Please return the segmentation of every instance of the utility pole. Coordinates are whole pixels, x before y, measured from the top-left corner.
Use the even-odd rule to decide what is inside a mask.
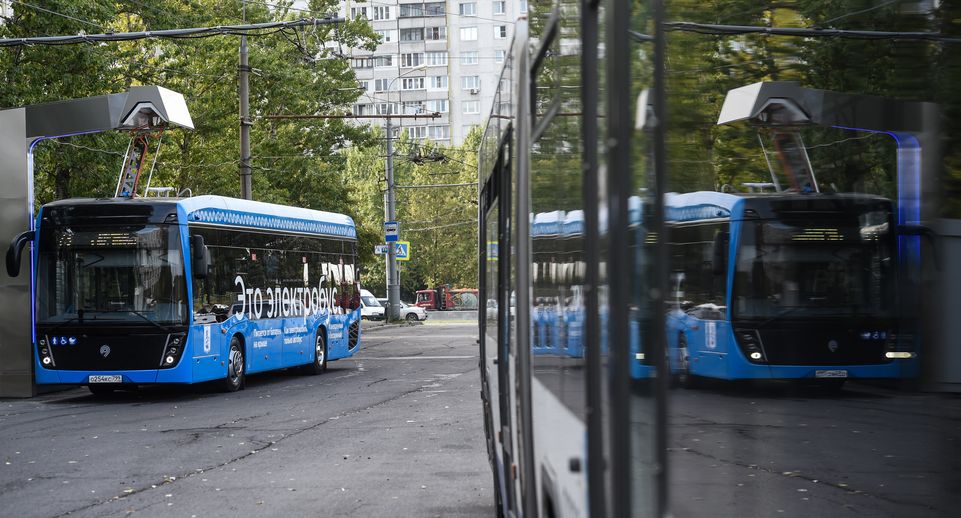
[[[389,113],[386,119],[386,148],[387,152],[386,161],[385,217],[385,222],[396,221],[394,177],[393,164],[393,153],[392,118]],[[388,246],[386,277],[388,304],[387,311],[387,321],[399,319],[399,284],[398,267],[396,259],[396,251],[394,243],[390,242]]]
[[[441,116],[438,112],[424,114],[396,115],[391,113],[374,116],[342,115],[272,115],[264,116],[265,119],[346,119],[381,118],[385,119],[386,137],[386,169],[385,173],[387,185],[384,194],[385,223],[396,219],[395,193],[394,173],[393,160],[393,119],[435,119]],[[399,277],[394,243],[390,242],[386,259],[386,277],[388,305],[386,309],[387,321],[399,319],[400,312]],[[388,91],[394,81],[402,76],[398,76],[388,83]],[[421,66],[411,70],[410,72],[425,68]]]
[[[248,77],[250,69],[248,62],[248,50],[246,36],[242,35],[240,41],[239,76],[240,120],[240,185],[241,197],[248,200],[252,199],[252,186],[250,160],[250,128],[251,124],[249,116],[249,88]],[[245,22],[245,11],[246,7],[244,1],[243,8],[243,16]]]

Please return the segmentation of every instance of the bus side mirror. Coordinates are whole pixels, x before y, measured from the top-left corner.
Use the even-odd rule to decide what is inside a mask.
[[[21,263],[21,257],[23,248],[26,243],[35,239],[35,231],[32,230],[21,233],[14,237],[9,246],[6,256],[6,266],[7,272],[10,277],[18,277]]]
[[[191,237],[192,243],[191,242],[193,276],[199,279],[206,278],[208,267],[208,252],[202,235],[196,234]]]
[[[727,261],[729,249],[729,232],[718,232],[714,237],[712,253],[712,258],[713,274],[717,276],[724,275],[727,271]]]

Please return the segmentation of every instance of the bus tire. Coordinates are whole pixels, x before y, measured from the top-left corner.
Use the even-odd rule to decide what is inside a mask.
[[[306,373],[313,375],[317,375],[321,374],[326,370],[327,362],[327,350],[326,336],[322,328],[318,328],[316,333],[315,348],[315,355],[313,363],[306,366]]]
[[[677,373],[674,377],[677,385],[689,389],[698,388],[700,385],[700,378],[690,373],[690,359],[688,346],[686,336],[682,331],[678,335],[678,357],[679,369]]]
[[[223,382],[223,388],[225,392],[235,392],[243,388],[245,379],[245,357],[243,343],[236,335],[231,338],[230,347],[228,354],[227,375]]]

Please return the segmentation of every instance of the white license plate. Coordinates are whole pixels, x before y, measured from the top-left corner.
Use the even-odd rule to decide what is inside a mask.
[[[847,378],[849,373],[845,370],[816,370],[815,377],[818,378]]]
[[[89,375],[88,383],[94,384],[99,383],[123,383],[122,375]]]

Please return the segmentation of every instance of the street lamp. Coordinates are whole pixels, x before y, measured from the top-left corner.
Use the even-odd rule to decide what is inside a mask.
[[[399,286],[399,275],[396,257],[396,250],[393,243],[388,243],[386,276],[388,304],[386,310],[386,317],[387,321],[399,319],[400,309]],[[385,114],[387,141],[386,175],[387,187],[385,194],[385,222],[394,222],[396,217],[393,166],[393,160],[392,113]],[[388,112],[392,112],[389,95],[393,82],[408,74],[426,69],[426,65],[422,64],[402,73],[388,82],[387,89]]]

